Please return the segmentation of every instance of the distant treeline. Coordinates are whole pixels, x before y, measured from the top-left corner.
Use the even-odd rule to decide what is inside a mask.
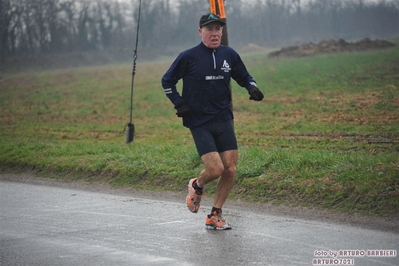
[[[17,55],[43,55],[76,52],[97,51],[132,51],[135,39],[139,0],[118,1],[114,0],[0,0],[0,47],[1,59]],[[399,33],[399,0],[372,2],[366,2],[362,0],[254,0],[250,1],[236,0],[225,0],[230,46],[239,47],[252,43],[265,47],[279,47],[307,41],[319,41],[325,39],[342,39],[352,40],[364,38],[384,38],[397,37]],[[199,41],[197,30],[199,17],[208,11],[209,5],[207,0],[143,0],[140,29],[140,46],[147,54],[158,55],[174,52],[176,48],[186,47]]]

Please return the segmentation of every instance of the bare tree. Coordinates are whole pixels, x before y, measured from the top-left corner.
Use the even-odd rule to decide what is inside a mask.
[[[92,51],[108,52],[117,51],[131,51],[135,40],[139,0],[123,1],[111,0],[0,0],[0,58],[21,55]],[[238,0],[227,0],[226,7],[230,45],[237,47],[253,43],[263,46],[276,47],[331,38],[357,39],[366,37],[373,38],[397,37],[399,25],[399,0],[381,0],[372,3],[361,0],[256,0],[249,2]],[[209,11],[209,2],[204,0],[200,1],[184,0],[142,0],[140,35],[139,45],[142,53],[154,56],[160,54],[171,54],[198,42],[198,35],[195,29],[198,25],[198,18]]]
[[[8,54],[15,54],[16,50],[17,35],[17,31],[19,27],[20,19],[21,7],[16,3],[9,0],[0,0],[0,35],[1,39],[0,46],[0,54],[2,58]]]

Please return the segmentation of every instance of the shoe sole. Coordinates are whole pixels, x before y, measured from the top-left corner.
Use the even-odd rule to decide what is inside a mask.
[[[198,213],[198,210],[191,210],[188,206],[189,211],[193,213]]]
[[[217,227],[213,225],[206,225],[206,229],[209,230],[231,230],[232,228],[231,226],[227,227]]]

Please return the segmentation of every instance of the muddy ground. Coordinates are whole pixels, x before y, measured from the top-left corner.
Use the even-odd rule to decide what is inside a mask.
[[[395,44],[388,41],[382,40],[371,40],[368,38],[355,42],[348,42],[342,39],[336,40],[324,40],[316,44],[311,42],[305,43],[299,45],[284,47],[277,51],[269,52],[269,58],[292,57],[300,57],[309,56],[317,54],[328,53],[348,52],[381,49],[383,49],[395,46]]]

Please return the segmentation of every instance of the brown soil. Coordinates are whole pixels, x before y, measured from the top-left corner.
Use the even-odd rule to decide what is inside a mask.
[[[310,42],[299,45],[292,46],[281,48],[280,50],[269,53],[269,58],[290,57],[301,57],[315,55],[313,54],[332,53],[347,52],[360,51],[378,49],[385,49],[396,45],[392,43],[384,40],[371,40],[368,38],[355,42],[347,42],[343,39],[335,40],[324,40],[316,44]]]

